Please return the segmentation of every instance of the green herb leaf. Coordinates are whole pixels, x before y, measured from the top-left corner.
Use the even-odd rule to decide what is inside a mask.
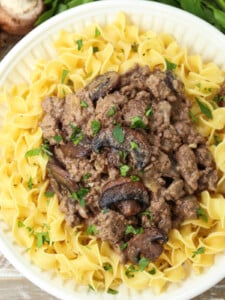
[[[114,138],[118,143],[122,143],[124,142],[125,136],[123,130],[120,125],[116,125],[113,129],[113,132],[112,133]]]
[[[82,187],[76,192],[73,192],[71,195],[73,199],[79,202],[80,206],[84,207],[85,205],[84,197],[88,194],[90,190],[88,189],[90,188]]]
[[[31,190],[33,186],[32,178],[30,177],[27,184],[28,188]]]
[[[96,27],[95,30],[95,36],[96,38],[100,36],[101,34],[100,30]]]
[[[88,182],[87,181],[91,176],[91,172],[90,174],[89,172],[85,174],[82,179],[83,179],[84,182]]]
[[[60,135],[56,135],[55,134],[54,139],[57,143],[60,143],[62,140],[62,136]]]
[[[130,127],[134,129],[135,128],[144,128],[145,130],[146,126],[143,121],[142,118],[143,117],[137,116],[132,118],[131,119],[131,125]]]
[[[135,182],[140,181],[140,178],[139,177],[135,175],[131,175],[130,177],[131,181]]]
[[[113,106],[108,110],[107,115],[107,117],[110,117],[114,115],[116,111],[116,110],[115,106]]]
[[[49,191],[45,192],[44,196],[45,194],[45,197],[49,198],[53,197],[55,193],[52,191]]]
[[[126,269],[125,274],[128,278],[133,278],[134,277],[134,273],[138,271],[135,267],[134,265],[131,265]]]
[[[125,250],[127,248],[128,244],[127,241],[126,243],[122,243],[120,246],[121,250]]]
[[[196,97],[196,102],[197,102],[202,113],[206,115],[209,119],[213,119],[212,111],[211,110],[208,106],[208,105],[202,102],[197,98]]]
[[[205,253],[205,247],[200,247],[195,251],[193,251],[192,259],[193,258],[197,257],[195,256],[197,255]]]
[[[144,231],[142,227],[135,229],[137,228],[135,228],[131,225],[127,225],[126,228],[125,233],[127,234],[131,234],[129,233],[136,235],[136,234],[140,234],[144,232],[142,231]]]
[[[133,52],[138,52],[138,47],[139,45],[135,42],[131,44],[131,48]]]
[[[196,116],[191,112],[193,111],[189,111],[189,116],[192,120],[193,122],[197,124],[198,122],[198,120]]]
[[[99,48],[96,46],[94,46],[93,49],[93,53],[95,53],[99,51]]]
[[[81,133],[81,129],[76,126],[75,126],[71,124],[70,123],[70,127],[72,128],[72,133],[70,137],[70,139],[73,143],[73,144],[77,145],[78,144],[83,140],[84,136],[82,132]]]
[[[88,287],[89,291],[94,291],[95,293],[95,290],[92,285],[88,284]]]
[[[125,151],[123,151],[119,150],[119,154],[120,158],[124,161],[126,160],[128,153]]]
[[[138,264],[139,268],[139,271],[144,271],[147,266],[149,265],[150,261],[150,260],[144,257],[143,257],[139,260]]]
[[[155,275],[156,274],[156,270],[157,269],[153,268],[147,272],[150,273],[148,274]]]
[[[100,121],[94,120],[92,121],[91,122],[91,127],[93,135],[95,135],[99,132],[101,128],[101,124]]]
[[[152,213],[148,210],[145,211],[140,214],[144,216],[148,216],[146,217],[151,221],[153,221],[153,217]]]
[[[105,207],[104,207],[102,211],[104,213],[102,214],[107,214],[109,211],[109,209]]]
[[[25,224],[20,220],[19,219],[17,224],[19,228],[25,227]]]
[[[112,295],[118,294],[118,291],[114,289],[110,288],[107,290],[108,295],[109,294],[113,294]]]
[[[95,225],[93,224],[92,224],[88,226],[86,230],[87,235],[95,235],[99,232],[98,231]]]
[[[104,270],[109,271],[111,271],[112,273],[113,269],[113,268],[111,264],[109,263],[104,263],[103,266]]]
[[[81,107],[86,108],[88,107],[87,101],[86,103],[84,100],[81,100],[80,105]]]
[[[80,39],[76,41],[78,51],[80,51],[82,49],[83,45],[83,41],[84,40]]]
[[[139,148],[139,145],[136,143],[132,141],[130,143],[132,151],[133,150],[135,150]]]
[[[203,221],[208,222],[208,218],[205,210],[200,207],[197,209],[197,216],[202,218]]]
[[[201,83],[197,83],[196,86],[197,87],[200,89],[201,89]]]
[[[166,65],[166,69],[172,71],[176,69],[177,65],[173,63],[166,59],[165,58]]]
[[[214,141],[216,146],[220,144],[221,142],[220,138],[218,138],[220,137],[214,134]]]
[[[50,147],[48,142],[46,139],[41,146],[41,153],[47,155],[48,157],[53,155],[52,154],[49,149],[49,147]]]
[[[66,78],[69,72],[69,70],[63,70],[62,73],[61,79],[61,83],[64,84]]]
[[[36,156],[41,154],[41,148],[34,148],[36,149],[32,149],[30,150],[25,153],[25,157],[29,157]]]
[[[37,248],[41,248],[45,243],[49,243],[48,244],[50,243],[49,233],[47,232],[39,232],[35,233],[35,235],[37,240],[36,243]]]
[[[152,115],[153,113],[151,106],[150,108],[147,108],[145,112],[145,116],[148,117]]]
[[[120,168],[120,172],[121,176],[125,177],[130,169],[131,168],[127,165],[122,165]]]

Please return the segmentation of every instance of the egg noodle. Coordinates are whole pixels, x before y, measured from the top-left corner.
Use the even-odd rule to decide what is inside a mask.
[[[152,31],[140,32],[138,27],[130,23],[125,15],[120,13],[112,24],[103,27],[93,24],[80,33],[62,31],[55,43],[57,57],[49,61],[39,61],[31,75],[30,83],[16,86],[9,92],[4,91],[0,92],[0,102],[9,105],[5,121],[0,133],[0,142],[2,153],[0,161],[0,212],[3,219],[10,227],[17,243],[25,248],[29,254],[32,262],[45,270],[53,269],[66,278],[75,280],[79,284],[84,284],[95,290],[113,291],[122,282],[131,288],[140,289],[151,287],[157,292],[163,291],[170,282],[179,282],[188,276],[190,268],[199,273],[214,263],[215,254],[225,250],[225,107],[218,107],[213,99],[225,77],[225,72],[221,70],[213,63],[203,63],[200,55],[188,55],[187,49],[180,47],[172,36],[166,33],[156,34]],[[152,69],[156,67],[165,70],[171,62],[175,73],[185,85],[185,90],[193,104],[192,110],[198,131],[207,138],[207,143],[216,163],[219,177],[216,193],[202,192],[199,198],[202,214],[197,220],[186,220],[180,228],[171,230],[163,252],[156,263],[151,263],[143,271],[141,267],[120,264],[119,255],[114,252],[107,242],[97,240],[94,235],[87,235],[81,226],[70,228],[65,224],[64,215],[60,212],[57,196],[47,193],[46,166],[48,159],[42,139],[42,133],[39,124],[43,116],[42,101],[47,96],[63,97],[80,89],[99,74],[112,70],[122,73],[128,70],[136,63],[147,65]],[[209,118],[203,113],[195,100],[196,97],[211,110],[213,118]],[[26,156],[27,151],[33,150],[33,156]]]

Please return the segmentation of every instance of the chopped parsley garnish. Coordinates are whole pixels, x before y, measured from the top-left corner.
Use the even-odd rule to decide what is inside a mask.
[[[173,63],[166,59],[165,58],[166,65],[166,69],[172,71],[176,69],[177,65]]]
[[[87,102],[86,102],[83,100],[81,100],[80,105],[82,108],[87,108],[88,106]]]
[[[145,211],[140,214],[144,216],[148,216],[146,217],[151,221],[153,221],[153,217],[152,213],[148,210]]]
[[[35,233],[35,235],[37,240],[36,243],[37,248],[41,248],[45,243],[49,243],[48,244],[50,243],[49,233],[47,232],[39,232]]]
[[[123,151],[119,150],[119,155],[122,160],[126,160],[128,153],[125,151]]]
[[[110,288],[108,288],[107,292],[108,294],[112,294],[113,295],[118,294],[118,291],[114,289]]]
[[[45,192],[44,196],[45,194],[45,197],[49,198],[53,197],[55,193],[52,191],[49,191]]]
[[[128,244],[127,241],[126,243],[122,243],[120,246],[121,250],[125,250],[127,248]]]
[[[139,45],[135,42],[131,44],[131,48],[133,52],[138,52],[138,47]]]
[[[123,143],[125,138],[125,136],[123,130],[120,125],[116,125],[113,129],[112,133],[115,140],[119,143]]]
[[[93,135],[95,135],[99,132],[101,128],[101,124],[100,121],[94,120],[92,121],[91,122],[91,127]]]
[[[105,207],[104,207],[102,211],[104,213],[102,214],[107,214],[109,211],[109,209]]]
[[[149,265],[150,261],[150,260],[144,257],[143,257],[139,260],[138,264],[139,268],[139,271],[144,271],[147,266]]]
[[[73,144],[77,145],[78,144],[83,140],[84,136],[81,130],[81,129],[76,126],[72,124],[70,124],[70,126],[72,129],[72,133],[70,137],[70,139],[73,143]]]
[[[198,123],[198,119],[197,118],[193,113],[192,111],[189,111],[189,116],[192,120],[193,122],[197,124]]]
[[[99,232],[98,231],[95,225],[93,224],[92,224],[88,226],[86,230],[87,235],[95,235]]]
[[[127,225],[126,228],[125,233],[127,234],[131,234],[129,233],[136,235],[136,234],[140,234],[144,232],[142,231],[144,231],[142,227],[135,229],[137,228],[135,228],[131,225]]]
[[[200,207],[197,209],[197,216],[202,218],[203,221],[208,222],[208,218],[205,210]]]
[[[83,45],[83,41],[84,40],[80,39],[76,41],[78,51],[80,51],[82,49]]]
[[[137,116],[132,118],[131,119],[131,125],[130,127],[134,129],[135,128],[144,128],[145,130],[146,126],[143,121],[142,118],[143,117]]]
[[[95,291],[95,290],[92,285],[88,284],[88,290],[91,291]]]
[[[200,90],[201,88],[201,83],[200,82],[196,84],[196,88],[197,86]]]
[[[153,268],[147,272],[150,273],[148,274],[155,275],[156,274],[156,270],[157,269]]]
[[[200,247],[195,251],[193,251],[192,258],[195,258],[196,256],[197,255],[205,253],[205,247]]]
[[[151,107],[149,108],[147,108],[145,112],[145,116],[147,117],[151,116],[153,112]]]
[[[130,169],[131,168],[127,165],[122,165],[120,168],[120,172],[121,176],[125,177]]]
[[[131,175],[130,177],[131,181],[135,182],[140,181],[140,178],[139,177],[135,175]]]
[[[84,198],[89,192],[90,191],[89,188],[83,187],[81,187],[77,192],[73,192],[71,195],[73,199],[79,202],[80,206],[84,207],[85,206],[85,202]]]
[[[82,179],[83,179],[84,183],[85,182],[91,177],[91,172],[90,174],[89,172],[85,174]]]
[[[135,150],[139,148],[139,145],[136,143],[132,141],[131,140],[130,145],[132,150]]]
[[[196,97],[196,101],[202,113],[208,117],[209,119],[213,119],[212,111],[211,110],[208,106],[208,105],[202,102],[197,98]]]
[[[32,177],[30,177],[28,181],[27,185],[30,190],[32,189],[33,185]]]
[[[218,102],[225,101],[225,96],[216,95],[213,100],[215,102],[218,104]]]
[[[20,220],[19,219],[17,224],[19,228],[25,227],[25,224]]]
[[[96,27],[95,30],[95,37],[97,37],[101,35],[101,34],[100,30]]]
[[[69,72],[69,70],[63,70],[62,73],[61,79],[61,83],[64,84],[66,78]]]
[[[125,274],[128,278],[133,278],[134,276],[134,274],[133,273],[138,271],[135,267],[134,265],[131,265],[126,269]]]
[[[56,135],[55,134],[54,139],[57,143],[60,143],[62,140],[62,136],[60,135]]]
[[[112,265],[109,263],[104,263],[103,266],[104,270],[109,271],[113,272],[111,271],[113,271]]]
[[[220,138],[216,135],[214,133],[214,142],[216,146],[220,144],[221,142]]]
[[[94,46],[93,49],[93,53],[95,53],[99,51],[99,48],[96,46]]]
[[[42,151],[41,152],[41,148],[34,148],[36,149],[32,149],[28,151],[25,153],[25,157],[30,157],[40,155]]]
[[[113,106],[108,110],[107,115],[107,117],[110,117],[114,115],[116,111],[116,110],[115,106]]]

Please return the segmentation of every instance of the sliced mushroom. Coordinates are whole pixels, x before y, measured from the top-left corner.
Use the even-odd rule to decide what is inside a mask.
[[[144,231],[144,233],[135,235],[134,237],[129,240],[128,245],[126,251],[126,255],[129,261],[132,263],[137,264],[141,256],[145,256],[144,257],[149,259],[152,261],[154,261],[159,257],[163,250],[163,246],[162,244],[166,242],[168,239],[166,234],[161,232],[159,229],[155,228],[151,228]]]
[[[145,209],[149,206],[149,197],[148,192],[145,187],[141,182],[133,182],[126,178],[121,178],[110,182],[104,186],[101,194],[99,200],[99,206],[102,208],[110,208],[115,209],[117,208],[121,210],[121,213],[125,213],[126,216],[136,214]],[[130,202],[136,202],[136,205],[132,205],[134,209],[121,209],[121,203],[126,200],[126,205],[132,206]]]
[[[114,90],[117,86],[119,82],[120,77],[118,73],[113,71],[111,71],[99,76],[98,76],[88,84],[85,89],[89,92],[89,95],[92,101],[96,101],[100,98],[105,96],[110,92]]]
[[[67,143],[68,144],[60,145],[59,147],[63,153],[64,156],[67,157],[74,159],[77,158],[81,158],[89,156],[91,152],[90,143],[90,142],[86,137],[82,142],[77,145],[75,145],[71,142]]]
[[[77,190],[78,188],[78,187],[77,183],[73,180],[71,178],[69,173],[60,166],[59,166],[55,160],[51,159],[48,163],[47,165],[47,169],[49,176],[53,177],[56,181],[57,183],[62,185],[67,188],[70,192],[73,192]]]
[[[151,148],[146,136],[142,132],[132,129],[124,127],[122,128],[124,135],[124,141],[121,143],[117,141],[113,135],[113,129],[111,128],[102,129],[95,137],[92,142],[92,146],[93,150],[97,152],[103,147],[110,147],[119,150],[127,152],[131,157],[134,167],[139,170],[145,167],[149,163],[151,154]],[[133,149],[131,146],[133,142],[138,146]]]

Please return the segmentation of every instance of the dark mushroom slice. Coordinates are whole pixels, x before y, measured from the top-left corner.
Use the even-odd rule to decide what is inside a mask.
[[[111,71],[99,76],[98,76],[90,82],[85,88],[87,90],[92,101],[97,101],[99,98],[104,97],[110,92],[112,92],[117,86],[119,84],[120,76],[117,72]]]
[[[142,256],[149,259],[154,262],[161,254],[163,250],[163,243],[167,242],[168,239],[166,234],[162,232],[157,228],[152,228],[150,229],[146,229],[143,233],[135,235],[134,237],[129,240],[127,248],[125,253],[128,260],[132,263],[137,264],[139,260]]]
[[[140,182],[133,182],[126,178],[121,178],[116,180],[115,180],[108,183],[104,186],[101,194],[99,200],[99,206],[102,208],[109,208],[113,209],[120,210],[120,212],[126,216],[136,215],[141,211],[146,209],[149,205],[149,197],[148,192],[144,185]]]
[[[78,187],[77,183],[73,180],[71,178],[69,172],[68,172],[61,167],[55,160],[52,159],[48,161],[47,168],[48,176],[49,176],[53,177],[59,185],[63,185],[65,187],[71,192],[77,191]]]
[[[90,141],[88,138],[84,138],[80,143],[76,145],[71,142],[69,142],[63,145],[60,145],[59,147],[63,153],[65,157],[68,157],[73,159],[78,158],[82,158],[87,157],[89,156],[91,152]]]
[[[99,134],[95,136],[92,142],[92,147],[95,152],[97,152],[103,147],[110,147],[117,150],[123,151],[129,153],[133,163],[134,167],[139,170],[143,169],[150,161],[151,152],[151,148],[147,138],[144,133],[141,132],[134,129],[124,127],[122,128],[124,135],[124,141],[121,143],[116,140],[113,135],[113,129],[111,128],[102,129]],[[133,142],[138,146],[134,148],[130,146]]]

